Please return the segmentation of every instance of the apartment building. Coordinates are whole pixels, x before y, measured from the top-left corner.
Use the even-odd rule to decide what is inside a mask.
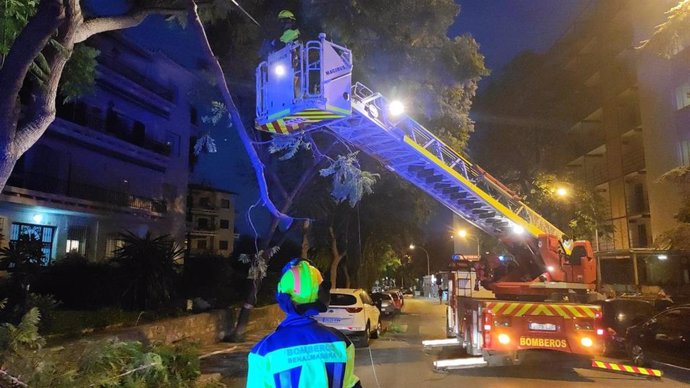
[[[187,245],[191,255],[211,254],[215,255],[228,256],[232,254],[236,235],[234,229],[235,212],[234,201],[236,194],[202,185],[190,184],[187,199]]]
[[[95,90],[77,101],[59,104],[55,121],[36,145],[19,160],[0,198],[0,224],[4,247],[18,240],[21,235],[29,233],[43,242],[45,263],[60,259],[67,252],[76,252],[96,261],[106,258],[120,245],[119,232],[130,231],[142,236],[149,231],[155,236],[169,234],[181,244],[185,241],[186,194],[190,173],[190,149],[199,130],[198,106],[204,102],[194,100],[194,88],[206,84],[200,77],[160,53],[145,50],[117,33],[95,35],[88,43],[99,50]]]
[[[687,93],[690,89],[690,64],[687,51],[670,60],[662,59],[654,53],[638,49],[642,41],[649,38],[655,26],[666,20],[665,12],[677,2],[662,0],[644,1],[616,0],[614,1],[593,1],[547,54],[552,63],[558,63],[575,77],[576,87],[569,91],[574,109],[573,121],[566,138],[568,142],[567,167],[610,203],[610,222],[613,227],[613,236],[599,240],[598,250],[605,251],[650,247],[657,236],[675,225],[674,215],[680,206],[680,197],[676,187],[659,179],[663,174],[674,168],[688,163],[688,140],[690,136],[690,109],[684,109],[690,104]]]

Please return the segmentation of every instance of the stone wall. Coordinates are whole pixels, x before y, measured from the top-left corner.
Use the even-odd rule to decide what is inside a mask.
[[[101,333],[94,336],[102,338],[115,337],[121,340],[136,340],[144,342],[154,342],[173,343],[185,340],[196,342],[202,345],[212,344],[221,340],[232,327],[239,312],[239,307],[227,310],[217,310],[181,317],[165,319],[133,327],[122,328]],[[254,331],[275,328],[284,317],[284,312],[275,304],[254,309],[251,313],[247,331],[248,335]]]

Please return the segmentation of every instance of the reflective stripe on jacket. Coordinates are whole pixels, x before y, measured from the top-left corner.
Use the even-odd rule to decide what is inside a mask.
[[[273,333],[267,336],[254,346],[248,357],[249,366],[247,388],[351,388],[357,384],[359,380],[354,374],[354,347],[351,341],[335,329],[323,326],[311,318],[289,314]]]

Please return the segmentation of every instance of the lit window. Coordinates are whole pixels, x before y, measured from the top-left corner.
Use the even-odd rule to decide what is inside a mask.
[[[684,108],[690,105],[690,82],[686,82],[686,83],[676,88],[675,94],[676,98],[677,109],[679,110]]]
[[[67,240],[66,251],[67,253],[74,252],[79,252],[79,240]]]

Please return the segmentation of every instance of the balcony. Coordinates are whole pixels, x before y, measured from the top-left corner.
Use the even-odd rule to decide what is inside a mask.
[[[160,143],[148,138],[134,140],[130,137],[125,136],[119,137],[115,134],[108,133],[100,129],[95,129],[59,118],[56,118],[49,128],[47,135],[68,138],[70,143],[83,145],[89,148],[95,147],[107,155],[115,155],[143,166],[162,172],[166,170],[169,164],[170,147],[166,144]]]
[[[111,70],[118,75],[127,79],[169,102],[173,102],[175,97],[175,92],[171,87],[162,85],[160,83],[145,76],[136,70],[129,64],[124,61],[118,56],[101,53],[98,57],[98,61],[101,66]]]
[[[76,182],[62,180],[45,174],[14,172],[10,177],[7,183],[7,186],[72,198],[102,203],[113,206],[147,211],[160,214],[167,213],[167,201],[154,199],[113,190],[97,186]]]

